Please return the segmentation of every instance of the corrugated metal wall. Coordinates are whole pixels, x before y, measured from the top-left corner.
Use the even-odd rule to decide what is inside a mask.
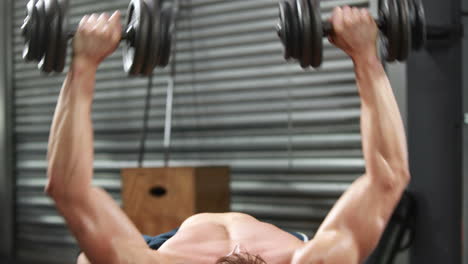
[[[345,55],[325,42],[325,62],[321,71],[304,71],[296,64],[286,64],[282,57],[282,48],[274,30],[278,13],[276,0],[234,1],[208,0],[182,1],[181,18],[178,24],[177,73],[175,84],[172,147],[170,165],[229,165],[232,169],[232,209],[250,214],[284,228],[313,233],[336,199],[364,169],[359,136],[359,104],[352,65]],[[77,251],[76,243],[65,228],[63,219],[57,215],[51,200],[42,193],[46,179],[46,149],[50,124],[64,74],[45,77],[40,75],[35,65],[26,64],[21,60],[22,41],[19,32],[25,13],[26,0],[16,0],[14,4],[14,67],[16,120],[15,124],[17,165],[17,242],[18,256],[29,263],[43,261],[47,262],[72,263]],[[137,157],[147,79],[126,77],[122,70],[120,50],[106,60],[100,68],[97,78],[93,118],[95,130],[95,183],[109,191],[116,200],[120,202],[120,168],[137,166]],[[163,165],[163,132],[167,77],[167,70],[158,70],[155,75],[145,167]],[[125,13],[128,0],[71,0],[72,23],[76,25],[84,14],[119,9]],[[368,0],[323,1],[322,6],[325,17],[335,5],[352,4],[367,6]]]

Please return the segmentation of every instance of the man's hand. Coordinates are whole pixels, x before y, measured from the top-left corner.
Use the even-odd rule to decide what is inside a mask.
[[[84,62],[87,67],[93,67],[97,68],[100,63],[108,56],[116,50],[121,39],[121,35],[120,12],[116,11],[111,17],[104,13],[100,15],[94,14],[82,18],[73,41],[73,62]]]
[[[374,20],[367,9],[350,8],[348,5],[342,8],[338,7],[334,9],[333,14],[330,20],[333,26],[333,34],[331,34],[329,38],[330,42],[340,48],[350,56],[355,61],[362,58],[372,58],[377,56],[377,51],[376,44],[378,29]]]

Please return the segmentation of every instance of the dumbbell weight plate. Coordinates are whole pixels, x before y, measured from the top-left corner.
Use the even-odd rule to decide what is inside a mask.
[[[143,8],[147,8],[143,0],[132,0],[128,8],[127,17],[127,27],[132,26],[135,32],[135,37],[131,40],[126,40],[123,49],[123,60],[124,70],[131,75],[137,75],[142,73],[142,71],[147,43],[147,37],[149,34],[149,22],[148,12],[143,11]]]
[[[167,35],[166,28],[166,19],[162,16],[164,16],[164,12],[162,10],[160,13],[160,17],[159,21],[160,25],[159,37],[158,35],[159,43],[158,48],[156,51],[156,58],[155,65],[159,67],[163,67],[163,57],[162,55],[164,51],[166,43],[166,33]]]
[[[54,68],[54,72],[62,72],[64,68],[66,60],[67,45],[68,39],[67,33],[68,27],[68,0],[58,0],[59,2],[58,4],[59,12],[57,13],[59,17],[58,28],[56,55],[56,58]]]
[[[300,26],[300,21],[298,15],[297,6],[288,1],[287,3],[289,16],[289,20],[291,29],[290,33],[291,35],[290,40],[290,44],[291,48],[290,53],[291,57],[296,58],[300,58],[302,50],[301,46],[302,40],[302,38]]]
[[[41,59],[45,51],[47,41],[45,37],[41,37],[47,29],[46,28],[46,17],[45,4],[43,0],[41,0],[37,2],[36,6],[38,14],[38,18],[41,18],[37,20],[38,27],[37,36],[36,34],[37,39],[36,44],[38,53],[37,54],[37,58],[36,56],[35,61],[39,62]]]
[[[151,32],[147,37],[146,55],[144,61],[142,71],[142,75],[148,76],[152,74],[153,70],[156,65],[156,61],[159,47],[159,40],[158,36],[160,35],[160,4],[158,0],[146,0],[147,11],[150,24],[149,22],[150,32]]]
[[[291,25],[292,15],[289,11],[290,6],[288,2],[286,1],[280,1],[279,4],[279,13],[280,21],[278,25],[278,31],[277,31],[280,38],[284,47],[284,58],[287,60],[291,58],[292,56],[292,48],[293,50],[292,42],[293,44],[292,35],[292,29]]]
[[[310,54],[311,56],[310,61],[310,65],[315,68],[320,66],[322,64],[323,56],[323,30],[321,14],[320,9],[320,5],[318,0],[308,0],[309,7],[310,11],[311,25],[311,44],[310,48],[311,50]]]
[[[306,2],[309,0],[296,0],[296,4],[300,25],[300,30],[302,37],[302,42],[301,44],[302,48],[301,57],[299,57],[299,61],[302,68],[306,68],[310,66],[311,51],[316,52],[311,50],[311,20],[310,15],[311,13],[309,9],[309,4]]]
[[[389,22],[386,21],[390,18],[389,11],[388,0],[379,0],[378,5],[379,12],[379,16],[382,21],[383,27],[380,32],[380,40],[381,44],[380,47],[380,51],[382,58],[385,58],[388,62],[389,54],[389,48],[388,50],[389,41],[387,36],[391,30],[391,26]]]
[[[22,56],[24,60],[29,61],[35,60],[38,56],[38,47],[37,42],[39,39],[38,35],[39,29],[39,20],[40,20],[37,8],[36,7],[38,0],[30,0],[27,5],[27,16],[24,21],[24,23],[21,28],[21,33],[25,40]]]
[[[386,24],[386,38],[385,42],[386,48],[385,46],[386,52],[386,59],[388,62],[392,62],[396,60],[399,53],[400,47],[400,23],[399,12],[397,8],[398,7],[396,2],[397,0],[381,0],[379,6],[384,12],[387,8],[388,13],[388,17],[385,18]]]
[[[168,65],[171,51],[172,44],[172,40],[174,29],[174,25],[172,22],[172,10],[169,8],[165,8],[161,13],[161,26],[162,24],[161,33],[161,40],[160,51],[161,51],[159,55],[160,59],[160,64],[157,66],[164,67]]]
[[[290,1],[283,0],[279,2],[279,13],[280,21],[278,25],[277,32],[282,42],[284,49],[284,57],[287,61],[292,58],[299,60],[301,56],[302,49],[301,44],[301,28],[297,11],[296,2],[291,3]]]
[[[410,0],[409,2],[408,0],[409,14],[409,18],[412,34],[413,37],[415,35],[415,31],[416,17],[416,12],[415,8],[414,1]]]
[[[410,52],[411,42],[411,27],[409,10],[408,1],[406,0],[399,0],[397,1],[400,19],[400,47],[399,52],[397,56],[397,60],[401,62],[406,61]]]
[[[413,42],[412,42],[414,51],[415,50],[420,50],[425,44],[427,36],[426,27],[426,22],[425,11],[421,0],[412,0],[415,12],[415,23],[413,26]]]
[[[45,48],[44,53],[38,65],[38,68],[45,73],[49,73],[53,71],[55,59],[56,48],[58,32],[57,33],[59,20],[57,2],[56,0],[44,0],[45,2],[46,25],[45,30],[41,35],[41,39],[43,36],[45,43]]]

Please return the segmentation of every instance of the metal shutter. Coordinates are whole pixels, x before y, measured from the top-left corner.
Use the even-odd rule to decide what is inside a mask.
[[[177,73],[175,85],[172,145],[170,165],[229,165],[232,169],[232,210],[248,213],[284,228],[312,234],[337,198],[364,169],[360,143],[359,124],[359,100],[356,90],[352,63],[345,55],[325,42],[325,63],[320,71],[304,71],[296,64],[286,64],[282,57],[282,47],[274,31],[278,13],[276,0],[234,1],[208,0],[182,1],[182,16],[178,24]],[[29,262],[72,263],[77,253],[77,245],[54,208],[52,201],[42,193],[46,180],[46,149],[50,124],[64,74],[45,77],[40,74],[34,65],[24,63],[21,58],[22,42],[18,31],[25,15],[26,0],[16,0],[14,4],[14,46],[15,114],[17,198],[17,253],[20,259]],[[120,203],[120,168],[137,166],[138,142],[142,125],[143,105],[147,80],[142,78],[127,78],[122,70],[120,50],[103,63],[98,72],[93,116],[95,132],[95,184],[104,188]],[[167,76],[167,70],[157,70],[155,75],[145,167],[163,165],[163,138]],[[125,13],[128,0],[72,0],[71,5],[72,24],[77,24],[84,14],[119,9]],[[368,0],[323,1],[322,6],[325,17],[335,5],[351,4],[367,6]]]

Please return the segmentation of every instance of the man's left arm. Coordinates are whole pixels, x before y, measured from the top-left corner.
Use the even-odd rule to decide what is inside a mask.
[[[377,27],[367,10],[359,10],[355,8],[344,7],[335,9],[332,20],[334,27],[335,35],[331,38],[332,42],[351,56],[355,65],[356,80],[361,98],[361,126],[362,144],[366,166],[366,172],[351,185],[334,206],[318,230],[314,239],[310,242],[296,254],[294,263],[302,264],[323,263],[331,264],[340,263],[361,263],[375,248],[400,198],[410,179],[406,149],[406,140],[403,125],[395,98],[391,86],[384,69],[377,56],[375,45],[377,33]]]

